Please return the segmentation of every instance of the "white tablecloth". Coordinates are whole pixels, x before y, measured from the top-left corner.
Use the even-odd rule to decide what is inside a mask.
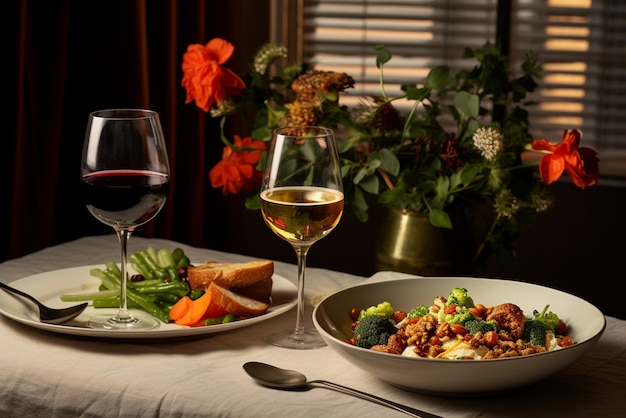
[[[255,326],[191,340],[174,340],[167,342],[131,342],[124,340],[94,341],[34,329],[2,316],[0,322],[0,417],[40,416],[45,417],[270,417],[358,417],[405,416],[398,412],[321,387],[295,391],[272,390],[256,384],[241,368],[246,361],[260,361],[304,372],[309,379],[324,379],[365,391],[445,417],[515,417],[538,416],[564,417],[585,416],[602,417],[623,416],[626,410],[626,321],[608,317],[606,331],[593,350],[580,361],[560,374],[514,394],[468,399],[436,397],[402,391],[352,366],[327,347],[303,351],[278,348],[264,342],[263,337],[272,332],[295,325],[295,309]],[[118,255],[117,239],[112,235],[87,237],[0,264],[0,280],[6,283],[34,274],[73,266],[99,264]],[[362,282],[365,278],[311,267],[307,270],[306,297],[309,303],[306,313],[308,326],[313,304],[337,289]],[[171,241],[133,237],[128,251],[136,251],[152,245],[156,248],[182,247],[192,260],[243,261],[248,257],[191,247]],[[296,265],[276,262],[276,273],[295,282]],[[488,379],[490,376],[450,376],[450,379]]]

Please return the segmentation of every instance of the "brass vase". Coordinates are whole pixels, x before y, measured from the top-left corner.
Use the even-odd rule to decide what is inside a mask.
[[[388,270],[426,276],[472,275],[472,257],[474,248],[469,237],[461,226],[456,226],[454,230],[434,227],[430,222],[427,214],[406,213],[390,208],[382,224],[376,247],[376,268],[379,272]]]

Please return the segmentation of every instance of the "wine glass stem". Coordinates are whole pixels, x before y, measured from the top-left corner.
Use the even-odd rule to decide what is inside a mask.
[[[309,246],[296,246],[295,249],[297,257],[298,277],[297,311],[295,332],[294,333],[296,338],[300,337],[304,338],[304,309],[305,311],[304,296],[305,270],[306,266],[306,258]]]
[[[127,281],[128,277],[127,268],[127,244],[132,232],[131,230],[122,228],[118,229],[116,227],[116,231],[120,244],[121,253],[120,276],[120,302],[119,309],[116,320],[122,322],[131,320],[132,318],[128,310],[127,297]]]

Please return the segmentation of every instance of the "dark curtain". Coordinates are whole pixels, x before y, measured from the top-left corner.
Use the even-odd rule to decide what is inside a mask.
[[[207,172],[222,155],[218,123],[191,103],[185,105],[185,91],[180,85],[182,56],[189,43],[205,43],[213,37],[223,37],[236,45],[235,53],[226,66],[241,73],[260,44],[269,40],[269,1],[155,0],[72,1],[68,0],[12,0],[5,5],[2,21],[10,36],[5,38],[5,72],[9,66],[9,82],[5,84],[2,165],[2,188],[6,193],[0,225],[0,260],[17,257],[55,244],[88,235],[113,233],[112,229],[96,221],[87,211],[78,194],[78,169],[88,114],[94,110],[121,107],[148,108],[159,112],[166,138],[172,171],[172,182],[167,205],[154,221],[137,229],[135,234],[172,239],[199,246],[227,249],[229,207],[233,205],[209,184]]]

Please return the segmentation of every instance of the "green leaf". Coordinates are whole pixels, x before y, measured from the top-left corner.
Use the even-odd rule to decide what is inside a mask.
[[[372,153],[368,158],[368,163],[371,164],[370,160],[374,160],[376,159],[380,161],[380,167],[386,172],[394,176],[397,176],[400,170],[400,163],[396,155],[391,151],[387,147],[380,150]]]
[[[470,119],[467,123],[466,129],[465,129],[461,138],[459,139],[462,141],[468,138],[471,138],[477,129],[481,126],[479,122],[474,119]]]
[[[300,153],[305,160],[310,162],[314,162],[316,159],[316,152],[315,147],[317,146],[315,142],[311,141],[307,141],[303,146],[298,147]]]
[[[454,106],[462,113],[474,117],[478,117],[479,113],[479,99],[478,95],[472,94],[465,91],[460,91],[457,95],[454,100]]]
[[[433,68],[429,73],[426,80],[426,87],[433,89],[442,89],[446,87],[452,80],[452,73],[450,67],[441,65]]]
[[[330,91],[324,95],[324,99],[336,102],[337,101],[339,97],[337,92],[335,91]]]
[[[471,184],[476,178],[482,170],[482,166],[475,164],[466,164],[458,173],[462,184],[467,185]]]
[[[353,182],[354,184],[358,184],[365,178],[374,174],[377,167],[381,165],[379,160],[373,160],[369,165],[368,167],[363,167],[358,170],[356,175],[354,177]]]
[[[378,53],[376,59],[376,64],[377,68],[379,68],[386,63],[391,60],[392,56],[391,52],[383,45],[376,45],[378,46],[374,46],[374,49],[379,52]]]
[[[378,197],[378,202],[383,205],[387,205],[397,207],[402,205],[397,204],[403,201],[406,193],[403,189],[399,187],[395,187],[394,189],[389,189],[380,194],[379,199]]]
[[[353,148],[359,142],[361,138],[358,136],[352,136],[347,138],[338,140],[336,142],[339,154],[342,154],[347,151]]]
[[[420,88],[414,85],[410,84],[401,85],[401,89],[406,92],[407,99],[421,102],[422,101],[430,96],[431,88],[426,87]]]
[[[368,218],[367,209],[368,211],[368,205],[362,191],[357,187],[354,192],[354,196],[352,202],[351,208],[355,216],[358,220],[362,222],[366,222]]]
[[[365,191],[371,194],[377,195],[379,192],[379,178],[375,175],[371,175],[363,178],[358,184],[359,187]]]
[[[252,196],[248,197],[245,202],[245,207],[248,209],[252,210],[256,210],[260,209],[260,195],[257,193]]]
[[[462,187],[463,186],[463,182],[461,177],[461,173],[460,171],[458,172],[454,172],[454,173],[450,175],[450,190],[454,191],[457,187],[461,186]],[[468,166],[464,166],[462,170]]]
[[[451,219],[448,214],[444,211],[439,209],[430,209],[429,215],[429,219],[432,225],[436,227],[446,228],[452,230],[452,224]]]

